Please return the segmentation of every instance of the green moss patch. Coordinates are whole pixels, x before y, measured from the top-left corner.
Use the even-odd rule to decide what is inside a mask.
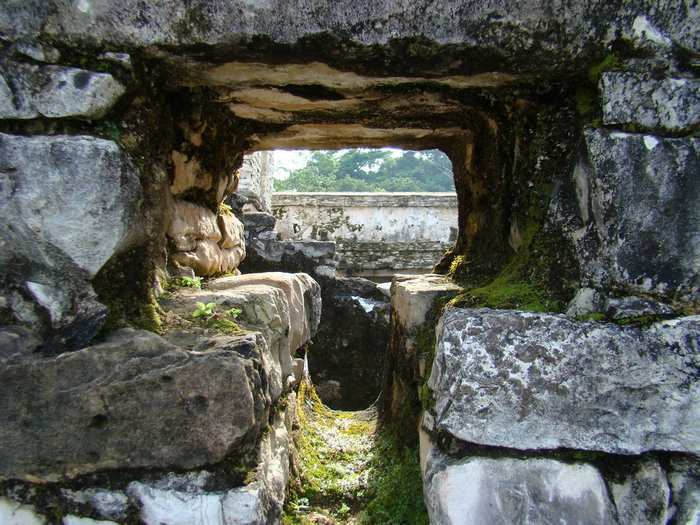
[[[336,411],[326,407],[318,397],[312,385],[302,381],[297,397],[300,431],[298,440],[299,468],[298,479],[291,483],[285,510],[284,523],[288,525],[303,525],[315,523],[358,524],[397,524],[428,525],[427,512],[424,505],[417,447],[413,449],[400,449],[388,434],[377,431],[376,414],[373,409],[357,412]]]

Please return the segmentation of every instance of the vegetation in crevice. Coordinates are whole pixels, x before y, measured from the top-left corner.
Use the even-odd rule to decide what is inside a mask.
[[[342,524],[396,524],[427,525],[428,519],[424,504],[417,448],[401,449],[390,434],[377,428],[376,411],[372,408],[358,412],[335,411],[323,405],[311,384],[302,381],[297,398],[299,423],[300,427],[297,438],[298,458],[296,462],[297,476],[289,485],[284,520],[285,525],[303,525],[315,523]]]
[[[513,309],[539,311],[558,311],[562,308],[561,304],[551,299],[547,292],[545,286],[527,273],[531,264],[533,239],[540,230],[540,226],[534,222],[529,222],[522,234],[522,245],[511,260],[494,279],[481,286],[473,287],[465,285],[465,290],[447,304],[451,307],[470,308],[485,307],[499,309]],[[460,268],[463,258],[456,258],[450,270],[448,276],[459,283]]]

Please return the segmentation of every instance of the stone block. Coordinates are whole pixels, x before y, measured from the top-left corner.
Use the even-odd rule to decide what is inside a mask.
[[[270,400],[267,373],[261,357],[266,342],[257,334],[212,338],[201,343],[191,352],[180,350],[153,333],[124,329],[111,336],[105,343],[51,358],[36,357],[31,361],[0,366],[0,464],[0,479],[57,480],[105,469],[130,468],[193,468],[221,460],[233,451],[252,450],[261,429],[267,422]]]
[[[290,349],[293,353],[314,336],[320,322],[321,308],[320,285],[308,275],[303,273],[294,274],[279,272],[269,272],[259,274],[249,274],[219,279],[211,284],[210,288],[214,290],[234,290],[239,287],[250,285],[266,285],[282,290],[288,302],[290,321],[289,327],[290,333]]]
[[[9,227],[0,230],[0,287],[10,310],[18,320],[42,331],[46,351],[64,351],[84,346],[98,333],[106,317],[106,308],[96,301],[95,294],[89,281],[112,256],[135,245],[142,240],[137,211],[141,194],[139,181],[128,159],[114,142],[85,136],[36,136],[28,137],[0,134],[0,220]]]
[[[611,492],[618,514],[619,521],[624,524],[647,525],[665,525],[670,518],[668,506],[671,496],[670,489],[666,474],[658,462],[650,457],[641,462],[635,471],[625,476],[621,480],[611,483]]]
[[[210,474],[204,471],[187,475],[170,475],[156,482],[131,482],[126,490],[139,509],[141,520],[147,525],[189,525],[193,523],[212,525],[265,525],[271,523],[280,523],[287,484],[289,480],[290,434],[295,417],[296,398],[292,392],[289,397],[286,410],[277,414],[260,444],[255,472],[256,481],[244,486],[220,492],[209,491],[205,487]]]
[[[529,459],[523,460],[506,458],[496,459],[473,457],[460,460],[453,460],[434,450],[427,458],[424,490],[431,525],[508,525],[516,523],[575,523],[581,525],[607,525],[616,523],[614,508],[609,499],[605,483],[599,472],[588,464],[570,464],[548,459]]]
[[[607,125],[631,125],[650,132],[658,131],[677,132],[694,129],[700,125],[700,80],[692,78],[674,78],[654,79],[650,73],[626,72],[604,72],[601,76],[599,86],[603,109],[603,122]]]
[[[95,119],[102,118],[116,103],[126,90],[112,75],[69,67],[46,65],[41,66],[6,62],[0,65],[0,118],[7,119],[57,118],[72,117]]]
[[[403,276],[399,275],[394,278],[391,289],[392,297],[392,307],[401,325],[406,329],[416,329],[425,323],[429,312],[434,306],[437,299],[444,296],[455,295],[462,289],[457,285],[449,282],[442,275]]]
[[[435,358],[429,384],[434,393],[437,428],[467,442],[525,450],[567,448],[631,454],[652,450],[700,452],[700,384],[696,379],[700,369],[700,359],[697,350],[700,339],[700,316],[687,317],[658,323],[643,329],[594,322],[578,323],[564,316],[530,312],[451,308],[446,310],[439,324]]]
[[[700,299],[700,232],[696,226],[700,221],[700,178],[696,176],[700,169],[700,138],[661,138],[649,135],[612,132],[600,129],[590,129],[585,132],[587,158],[580,161],[574,172],[577,200],[569,209],[578,209],[577,226],[570,231],[588,285],[599,289],[614,288],[625,290],[630,294],[639,293],[696,300]],[[565,209],[556,200],[554,208]]]
[[[4,497],[0,497],[0,522],[4,525],[44,525],[47,519],[42,515],[37,513],[33,506],[21,504]]]
[[[134,238],[135,231],[138,227],[136,216],[137,203],[140,197],[140,183],[131,164],[115,142],[87,136],[33,136],[29,137],[0,134],[0,171],[3,175],[0,191],[0,218],[15,229],[28,229],[37,239],[45,242],[69,257],[76,265],[92,277],[116,251],[125,249]]]

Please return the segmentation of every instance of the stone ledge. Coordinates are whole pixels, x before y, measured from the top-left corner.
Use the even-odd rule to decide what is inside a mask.
[[[700,453],[700,384],[697,380],[700,364],[697,348],[700,341],[700,315],[656,323],[647,329],[625,328],[613,324],[575,321],[565,316],[519,311],[450,308],[445,311],[439,323],[435,359],[429,383],[435,398],[436,429],[445,431],[466,442],[524,450],[566,448],[628,454],[657,450]]]

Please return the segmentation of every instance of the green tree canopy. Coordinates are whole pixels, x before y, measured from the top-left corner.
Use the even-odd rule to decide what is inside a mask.
[[[455,192],[451,162],[447,156],[439,150],[415,151],[404,151],[398,156],[394,156],[391,151],[379,149],[353,149],[338,151],[314,151],[304,167],[291,171],[286,179],[278,179],[273,182],[276,191],[327,192],[344,191],[355,192]]]

